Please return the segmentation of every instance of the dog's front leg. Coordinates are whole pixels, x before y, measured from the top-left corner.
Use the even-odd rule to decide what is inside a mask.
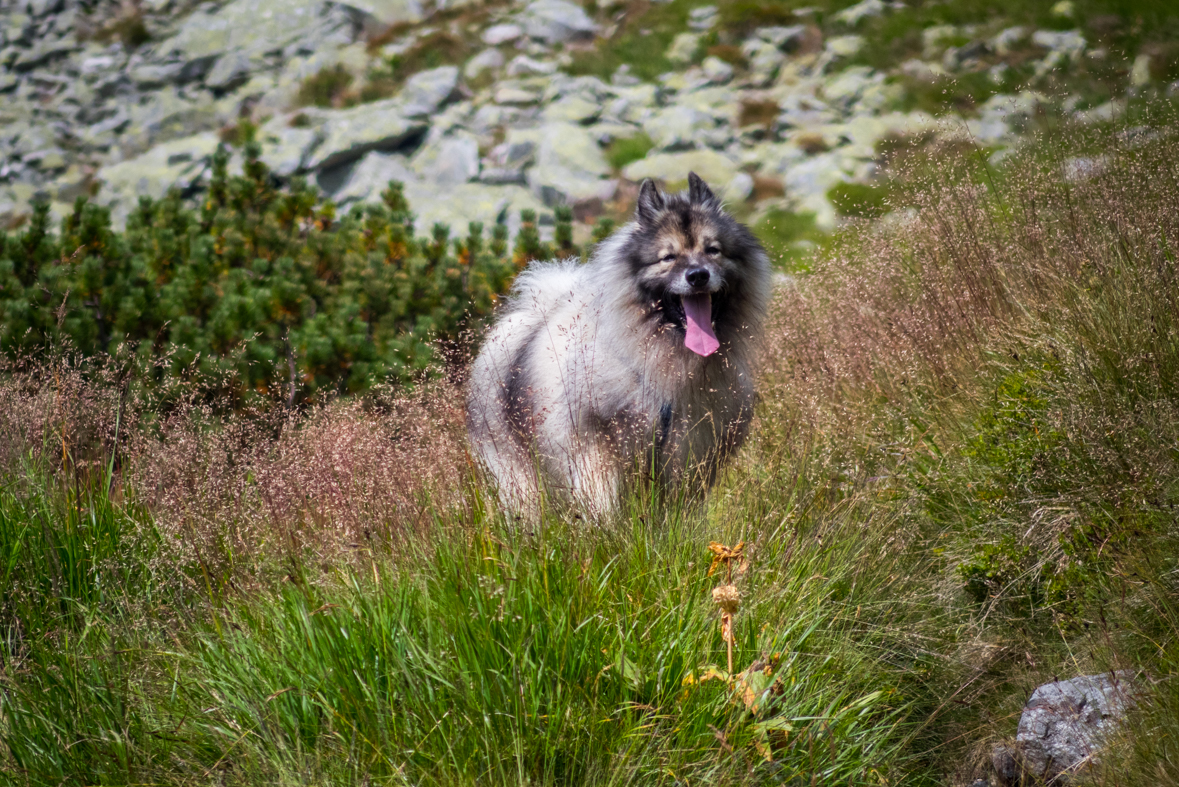
[[[584,437],[571,464],[571,490],[575,503],[592,516],[602,516],[613,510],[616,505],[619,492],[619,471],[614,453],[604,441],[595,437]]]

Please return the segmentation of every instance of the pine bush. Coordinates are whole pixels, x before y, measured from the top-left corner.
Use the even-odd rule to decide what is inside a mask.
[[[200,380],[241,404],[268,395],[295,402],[360,392],[382,382],[406,383],[441,370],[440,347],[459,346],[510,285],[521,259],[550,259],[557,251],[537,236],[534,216],[525,219],[524,246],[509,255],[507,226],[495,225],[488,242],[481,224],[471,223],[466,237],[452,238],[448,226],[434,226],[428,239],[415,237],[414,220],[399,183],[391,183],[380,204],[356,206],[342,216],[302,179],[279,189],[250,142],[241,175],[228,175],[229,152],[224,146],[214,157],[210,182],[198,209],[189,208],[178,191],[156,201],[143,197],[121,233],[112,228],[109,210],[80,198],[54,234],[47,205],[37,206],[24,229],[0,236],[0,353],[35,357],[49,349],[66,347],[85,356],[108,355],[128,360],[140,384],[160,386],[170,377]],[[573,252],[567,212],[561,212],[561,252]]]

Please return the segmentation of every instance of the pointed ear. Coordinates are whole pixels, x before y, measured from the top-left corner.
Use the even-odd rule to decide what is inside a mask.
[[[665,202],[664,195],[655,183],[649,178],[643,181],[640,188],[637,204],[636,214],[640,223],[650,224],[655,221],[665,208]]]
[[[701,205],[715,203],[716,197],[707,184],[697,175],[693,172],[689,172],[688,176],[689,190],[689,196],[691,203]]]

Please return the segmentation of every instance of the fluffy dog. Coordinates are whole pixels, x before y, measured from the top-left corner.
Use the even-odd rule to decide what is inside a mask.
[[[640,188],[635,219],[603,242],[584,266],[575,260],[533,264],[517,278],[511,299],[494,326],[472,368],[466,421],[473,447],[498,484],[502,501],[515,512],[535,511],[541,490],[598,515],[613,509],[633,470],[663,488],[699,493],[711,485],[721,464],[746,438],[755,399],[753,365],[771,288],[768,256],[750,231],[726,213],[710,188],[692,172],[687,193],[665,194],[649,179]]]

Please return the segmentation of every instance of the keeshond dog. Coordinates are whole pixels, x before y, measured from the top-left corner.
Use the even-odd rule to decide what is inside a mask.
[[[596,515],[613,510],[630,480],[649,480],[661,489],[700,494],[712,484],[722,463],[746,439],[754,404],[754,363],[771,289],[771,271],[766,253],[750,231],[730,216],[704,181],[690,172],[687,193],[665,194],[649,179],[641,185],[634,220],[602,242],[585,265],[575,260],[534,264],[519,275],[509,301],[492,328],[474,364],[469,382],[467,423],[472,446],[497,483],[502,502],[515,513],[535,513],[541,492]]]

